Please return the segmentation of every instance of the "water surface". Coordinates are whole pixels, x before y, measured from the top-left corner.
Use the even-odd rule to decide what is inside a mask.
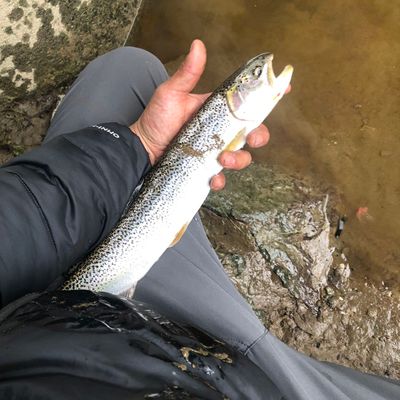
[[[343,198],[342,213],[348,217],[345,229],[340,239],[349,252],[351,264],[357,274],[367,276],[392,288],[399,282],[400,244],[400,99],[400,1],[379,0],[332,0],[328,1],[312,0],[146,0],[138,26],[131,39],[131,44],[145,48],[157,55],[163,62],[174,68],[185,54],[194,38],[201,38],[209,49],[207,69],[197,91],[211,90],[243,62],[261,52],[270,51],[275,54],[274,66],[277,73],[287,62],[294,65],[293,90],[272,113],[266,122],[272,134],[270,145],[252,153],[257,161],[273,165],[333,186]]]

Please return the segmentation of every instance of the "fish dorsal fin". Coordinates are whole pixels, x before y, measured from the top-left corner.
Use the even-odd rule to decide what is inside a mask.
[[[190,223],[187,223],[183,225],[176,235],[174,239],[170,245],[169,247],[172,247],[176,245],[182,237],[184,234],[189,224]]]
[[[245,144],[246,128],[243,128],[237,133],[233,139],[223,150],[224,151],[235,151],[241,148]]]

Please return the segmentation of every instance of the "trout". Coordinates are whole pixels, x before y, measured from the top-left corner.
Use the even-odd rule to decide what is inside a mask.
[[[210,190],[209,184],[212,177],[220,172],[222,168],[217,159],[222,151],[236,151],[244,146],[247,134],[260,125],[282,97],[290,82],[293,70],[291,65],[286,66],[279,76],[275,77],[272,66],[273,54],[263,53],[253,58],[226,79],[211,95],[195,115],[184,125],[163,156],[146,176],[137,196],[128,211],[107,237],[85,260],[75,267],[61,288],[65,290],[85,289],[120,294],[132,293],[136,284],[149,270],[167,248],[177,243],[188,225],[206,198]]]

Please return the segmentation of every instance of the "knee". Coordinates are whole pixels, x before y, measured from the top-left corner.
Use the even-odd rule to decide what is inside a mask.
[[[119,60],[128,61],[132,61],[153,62],[158,64],[162,66],[161,62],[156,56],[149,52],[143,49],[135,47],[129,46],[117,48],[108,53],[111,57]]]
[[[152,75],[157,75],[164,78],[164,80],[168,78],[168,75],[161,61],[153,54],[143,49],[134,47],[121,47],[111,51],[103,56],[105,62],[108,63],[114,67],[119,65],[123,69],[128,66],[131,71],[145,70]]]

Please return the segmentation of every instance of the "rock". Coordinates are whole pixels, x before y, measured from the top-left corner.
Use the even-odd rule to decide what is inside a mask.
[[[2,23],[0,30],[0,116],[2,123],[0,130],[0,144],[17,144],[20,140],[15,138],[16,132],[24,130],[26,119],[31,118],[30,107],[24,103],[28,98],[46,102],[44,95],[50,94],[49,100],[52,109],[55,105],[56,97],[55,90],[71,82],[85,65],[97,56],[123,44],[131,29],[142,0],[28,0],[0,0],[0,19]]]
[[[0,0],[0,16],[2,23],[2,27],[0,31],[0,69],[1,73],[0,86],[2,97],[11,100],[25,96],[35,91],[46,92],[74,77],[84,65],[98,55],[123,44],[136,17],[141,0],[115,0],[111,2],[106,0],[22,0],[16,1]]]
[[[398,293],[383,289],[386,284],[378,288],[366,278],[354,277],[350,281],[350,268],[347,256],[352,253],[350,248],[341,248],[340,240],[334,238],[340,204],[336,204],[338,197],[331,193],[328,201],[324,190],[312,187],[305,181],[264,166],[253,165],[247,169],[233,173],[228,172],[227,186],[224,191],[211,194],[201,211],[202,219],[209,237],[218,254],[225,269],[238,289],[271,332],[287,344],[298,350],[315,358],[345,365],[363,371],[400,379],[400,310]],[[332,255],[333,242],[337,247]],[[332,223],[329,229],[328,217]]]
[[[229,175],[228,184],[224,191],[212,194],[207,200],[204,207],[216,215],[240,225],[242,232],[247,232],[246,242],[250,233],[253,243],[253,248],[261,254],[267,266],[282,282],[292,295],[316,311],[321,289],[327,285],[327,278],[333,261],[331,248],[329,244],[330,226],[327,216],[327,195],[317,191],[312,191],[301,182],[260,165],[253,165],[239,174]],[[227,246],[220,250],[221,245],[216,243],[216,248],[222,257],[226,256]],[[227,250],[232,253],[239,248]],[[215,236],[215,229],[211,236]],[[243,243],[244,237],[239,241]]]
[[[331,271],[330,277],[330,281],[338,288],[343,288],[348,282],[351,272],[350,267],[348,263],[341,263],[337,266]]]

